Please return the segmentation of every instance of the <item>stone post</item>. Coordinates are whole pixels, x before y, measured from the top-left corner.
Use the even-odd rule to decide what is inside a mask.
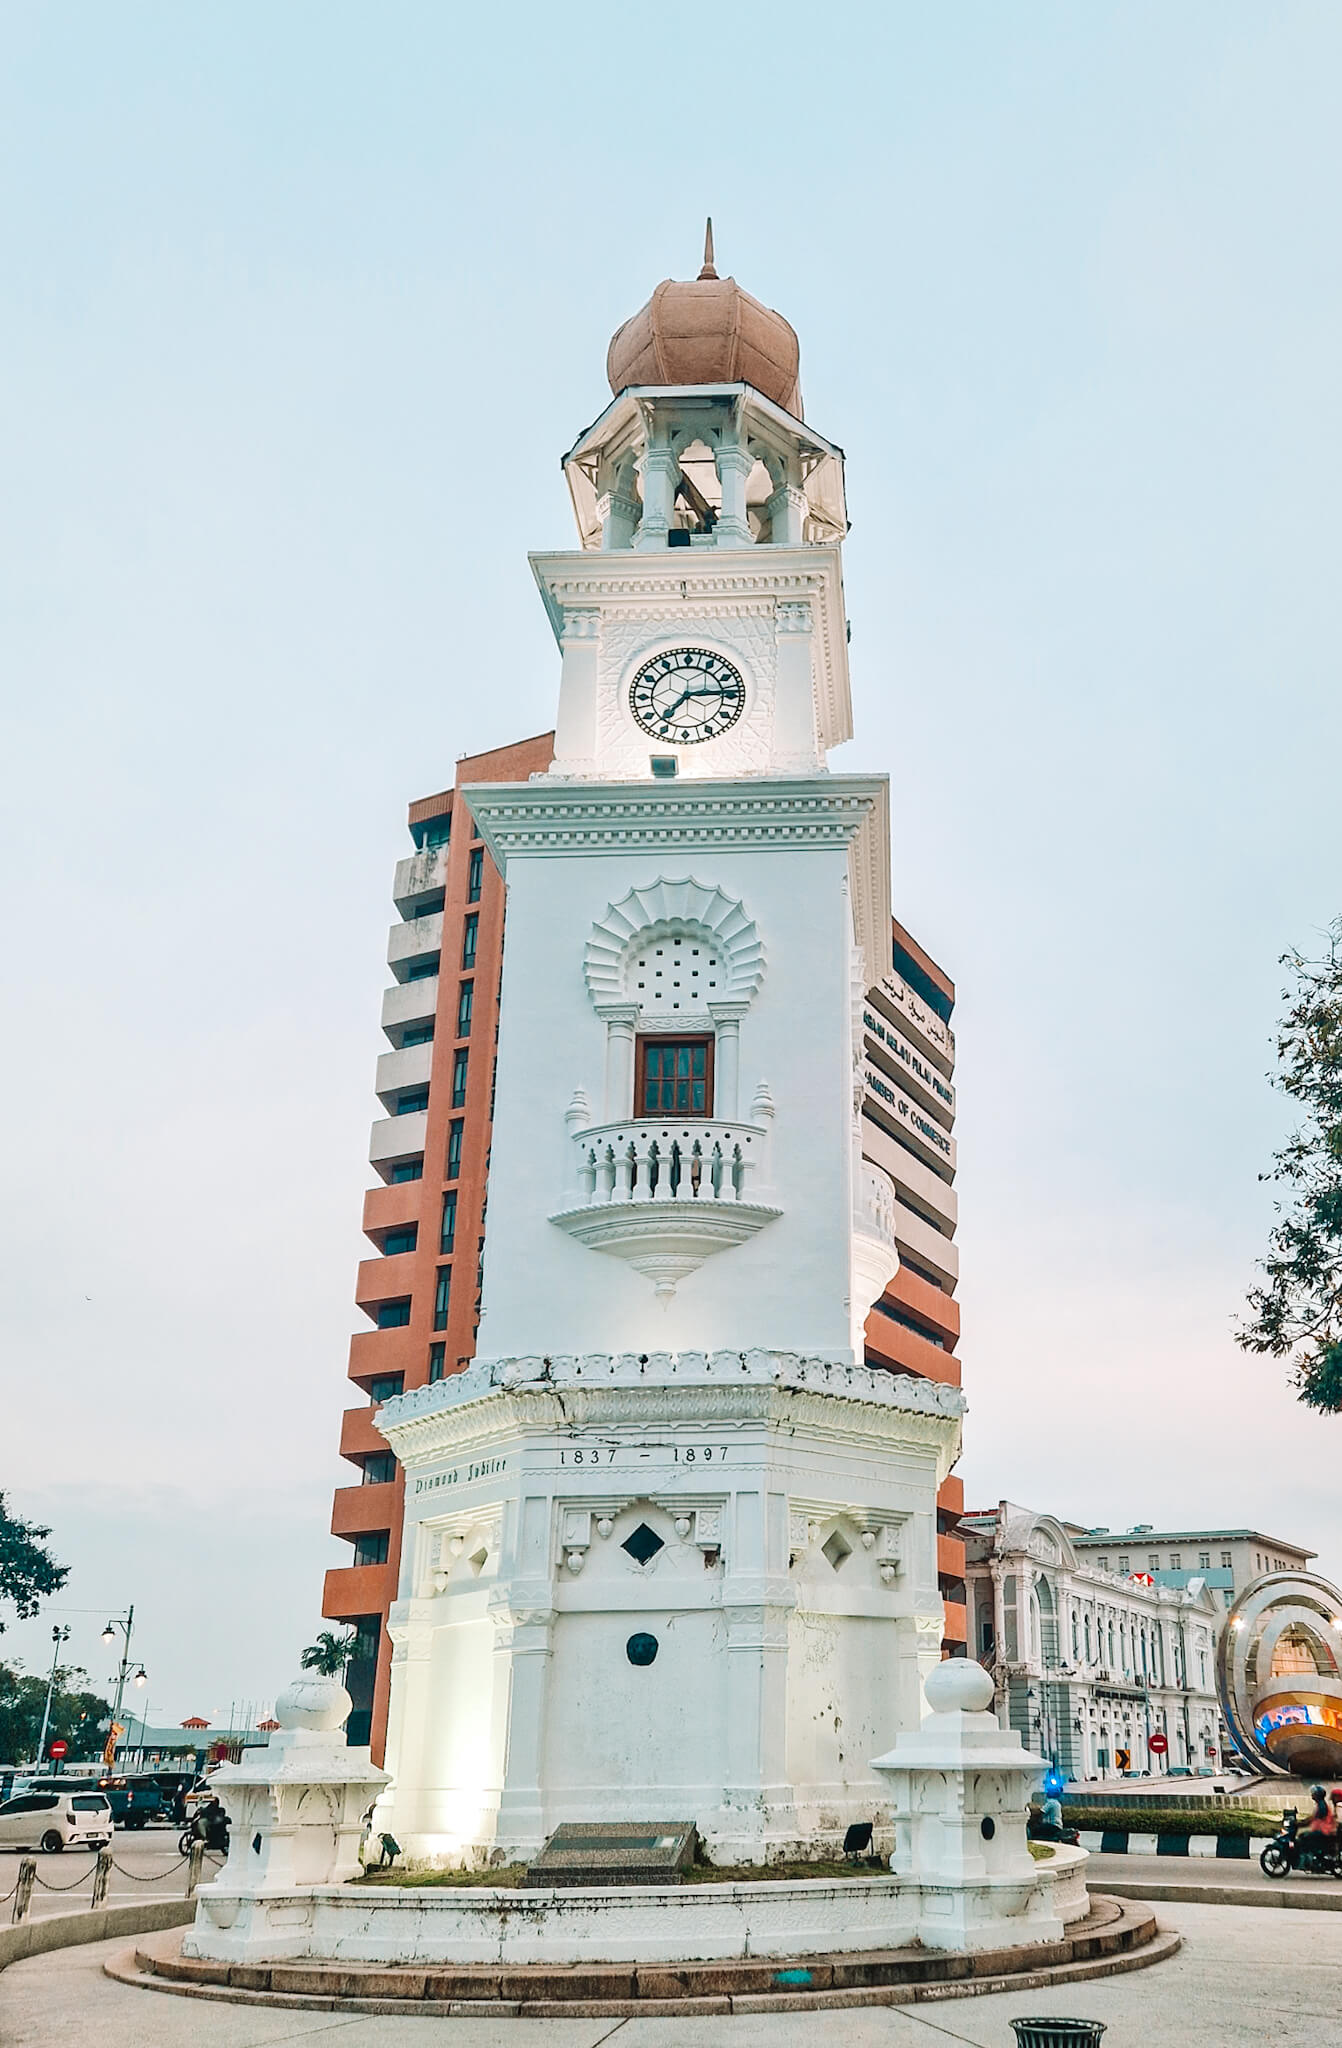
[[[304,1675],[278,1696],[275,1712],[281,1731],[263,1748],[246,1751],[240,1763],[220,1765],[209,1782],[228,1813],[231,1829],[228,1858],[215,1881],[197,1890],[197,1919],[184,1938],[185,1955],[242,1961],[259,1954],[277,1958],[305,1953],[312,1925],[311,1887],[339,1885],[360,1873],[364,1816],[388,1782],[388,1773],[372,1764],[368,1747],[347,1746],[342,1728],[352,1703],[338,1680]],[[310,1892],[307,1901],[294,1902],[296,1887]]]
[[[715,546],[741,547],[753,545],[753,541],[746,510],[746,488],[755,460],[747,448],[739,443],[727,443],[719,448],[716,465],[722,488],[721,510],[714,531]]]
[[[777,659],[774,717],[774,751],[779,764],[798,771],[813,771],[821,764],[816,729],[813,672],[813,616],[810,601],[788,599],[776,607]]]
[[[919,1729],[901,1735],[887,1755],[872,1761],[872,1769],[890,1782],[897,1831],[891,1870],[919,1893],[917,1939],[930,1948],[975,1950],[1060,1939],[1064,1926],[1054,1915],[1046,1887],[1039,1886],[1024,1827],[1029,1793],[1047,1768],[1044,1760],[1025,1749],[1018,1735],[1004,1730],[989,1710],[994,1688],[988,1672],[967,1658],[941,1662],[923,1682],[930,1713]]]

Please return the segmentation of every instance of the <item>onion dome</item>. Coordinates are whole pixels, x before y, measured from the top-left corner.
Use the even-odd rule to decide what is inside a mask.
[[[798,337],[788,321],[743,290],[733,278],[720,279],[714,267],[711,218],[707,225],[703,268],[695,281],[665,280],[657,286],[649,302],[619,329],[609,344],[606,372],[615,395],[629,386],[670,386],[746,382],[798,419],[802,417]]]

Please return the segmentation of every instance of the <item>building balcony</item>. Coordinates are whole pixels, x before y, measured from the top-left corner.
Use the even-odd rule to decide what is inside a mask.
[[[440,982],[437,974],[412,981],[398,982],[384,992],[381,1017],[382,1030],[398,1046],[404,1031],[433,1020],[436,1016]]]
[[[428,1085],[431,1077],[434,1049],[433,1042],[398,1049],[381,1055],[377,1061],[375,1090],[384,1107],[394,1112],[396,1099],[402,1089]]]
[[[891,1320],[875,1308],[867,1319],[864,1330],[864,1346],[869,1362],[897,1370],[909,1371],[921,1377],[956,1386],[961,1383],[960,1361],[952,1354],[938,1347],[914,1330]]]
[[[952,1241],[902,1203],[896,1202],[894,1232],[901,1256],[907,1254],[939,1276],[952,1288],[958,1281],[959,1259],[958,1249]]]
[[[374,1418],[376,1411],[370,1403],[343,1411],[339,1448],[340,1456],[350,1460],[359,1460],[368,1455],[384,1452],[388,1448],[386,1440],[376,1428]],[[362,1487],[351,1490],[365,1491]]]
[[[405,1372],[407,1385],[418,1384],[425,1375],[425,1353],[423,1337],[408,1325],[390,1329],[374,1329],[357,1332],[350,1339],[348,1378],[361,1384],[390,1373]],[[378,1448],[385,1447],[379,1439]]]
[[[449,847],[445,844],[423,848],[396,864],[393,888],[393,898],[398,914],[408,920],[440,908],[446,881]]]
[[[937,1535],[937,1567],[939,1575],[963,1581],[966,1566],[965,1547],[963,1539],[950,1535]]]
[[[372,1314],[380,1303],[404,1298],[412,1293],[418,1257],[418,1251],[414,1251],[359,1261],[356,1278],[355,1299],[359,1307]]]
[[[380,1184],[365,1192],[361,1228],[378,1243],[385,1232],[417,1223],[420,1217],[425,1184],[421,1181]]]
[[[549,1220],[592,1250],[622,1258],[653,1280],[656,1294],[666,1300],[679,1281],[715,1253],[745,1241],[782,1213],[761,1198],[759,1182],[766,1169],[767,1132],[763,1126],[736,1121],[637,1119],[575,1132],[572,1185],[563,1205]]]
[[[428,1117],[427,1111],[418,1111],[402,1116],[376,1120],[371,1127],[369,1155],[370,1162],[385,1180],[389,1180],[393,1166],[403,1160],[423,1155],[425,1149]]]
[[[381,1565],[338,1567],[330,1569],[325,1574],[322,1604],[323,1618],[350,1622],[368,1614],[384,1614],[396,1595],[398,1563],[390,1561]]]
[[[398,1479],[382,1483],[347,1486],[336,1489],[333,1499],[331,1533],[340,1538],[391,1530],[395,1527],[402,1482]]]
[[[398,982],[410,980],[412,966],[442,953],[443,915],[440,911],[392,926],[389,934],[387,960]]]
[[[941,1337],[950,1350],[961,1336],[960,1306],[954,1297],[906,1264],[902,1265],[887,1288],[884,1299],[891,1305],[903,1307],[917,1320],[925,1321]]]
[[[943,1599],[943,1641],[955,1643],[968,1643],[968,1620],[966,1607]]]
[[[864,1115],[862,1122],[862,1147],[864,1156],[890,1174],[900,1198],[906,1205],[935,1219],[947,1236],[952,1236],[958,1222],[958,1199],[951,1185],[894,1138],[869,1115]]]

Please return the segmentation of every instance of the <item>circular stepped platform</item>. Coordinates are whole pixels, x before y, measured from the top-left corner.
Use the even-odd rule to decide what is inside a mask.
[[[103,1966],[116,1981],[155,1991],[232,2002],[359,2013],[541,2018],[717,2015],[922,2002],[1080,1981],[1149,1966],[1175,1953],[1180,1936],[1160,1929],[1148,1907],[1095,1894],[1089,1914],[1057,1942],[967,1954],[911,1948],[788,1959],[732,1959],[698,1963],[427,1967],[304,1961],[247,1965],[197,1960],[181,1955],[182,1931],[145,1938]]]

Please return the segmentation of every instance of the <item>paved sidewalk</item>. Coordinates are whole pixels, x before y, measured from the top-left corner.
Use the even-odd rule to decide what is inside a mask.
[[[1104,2048],[1324,2048],[1342,2035],[1342,1923],[1337,1915],[1181,1905],[1161,1909],[1161,1919],[1185,1934],[1185,1949],[1174,1959],[1145,1971],[1051,1991],[1005,1994],[909,2009],[883,2008],[726,2018],[594,2020],[496,2020],[344,2017],[338,2014],[212,2004],[118,1986],[101,1974],[102,1959],[125,1942],[72,1950],[19,1963],[0,1975],[0,2042],[9,2048],[256,2048],[311,2041],[316,2048],[613,2048],[906,2048],[1015,2048],[1008,2020],[1027,2012],[1074,2013],[1108,2022]]]

